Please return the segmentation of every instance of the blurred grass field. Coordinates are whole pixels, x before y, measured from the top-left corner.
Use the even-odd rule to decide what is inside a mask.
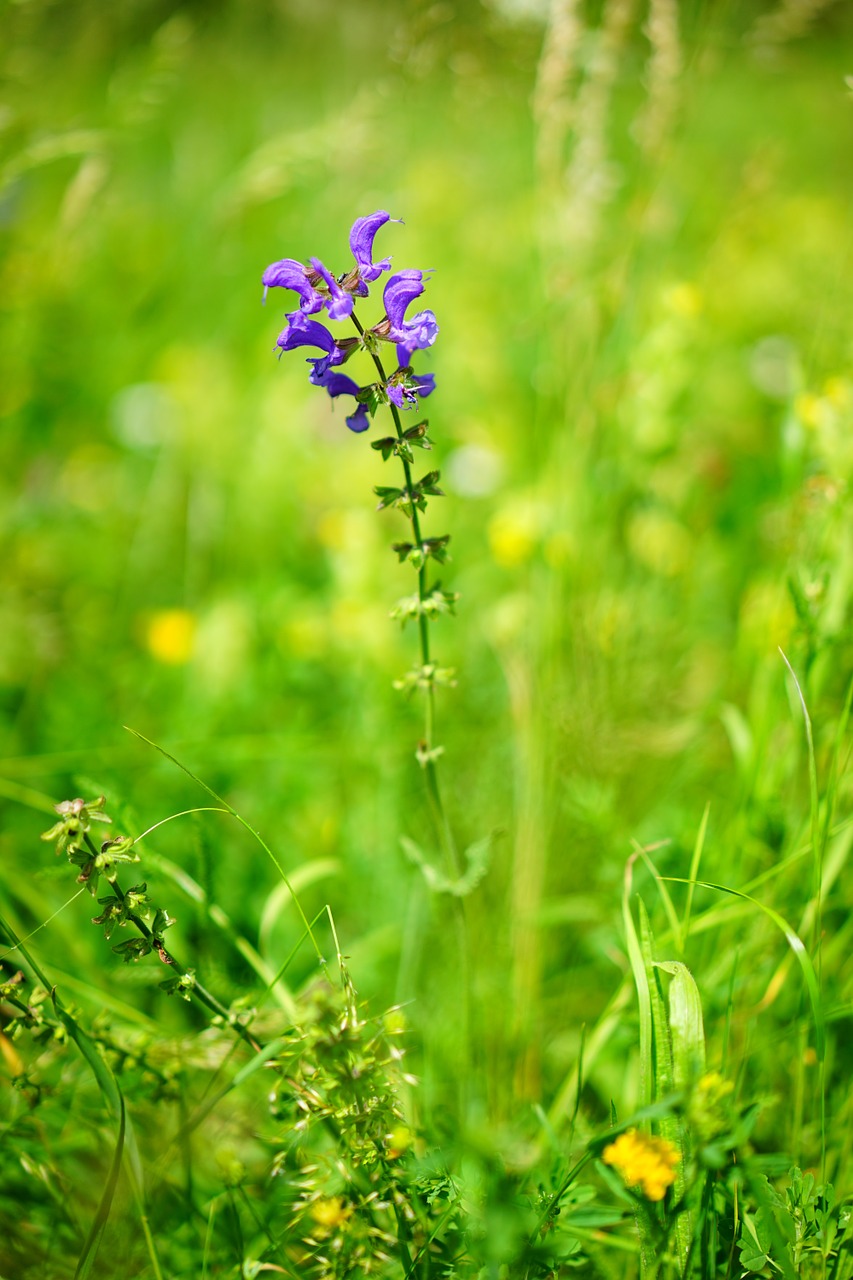
[[[460,1056],[448,909],[404,855],[399,836],[431,840],[415,750],[421,712],[391,687],[413,661],[414,639],[387,619],[409,581],[389,550],[399,517],[372,509],[382,461],[307,382],[298,353],[275,360],[283,303],[261,297],[260,273],[276,258],[320,256],[336,273],[349,267],[346,234],[355,217],[383,207],[406,222],[381,231],[395,267],[435,268],[428,299],[442,328],[429,362],[438,386],[427,407],[447,499],[430,507],[430,531],[453,535],[446,584],[461,594],[458,617],[440,621],[435,641],[460,683],[438,706],[444,795],[463,846],[498,831],[487,876],[465,905],[470,942],[476,1117],[485,1144],[537,1142],[536,1105],[558,1130],[639,1105],[638,1030],[621,908],[626,859],[646,846],[660,875],[687,879],[707,808],[698,878],[752,893],[802,932],[818,970],[829,1037],[826,1117],[820,1119],[813,1013],[782,933],[752,904],[697,887],[681,954],[653,876],[638,862],[633,871],[663,949],[690,966],[702,995],[710,1059],[762,1105],[757,1147],[815,1167],[829,1133],[828,1175],[850,1190],[851,840],[844,705],[851,674],[853,411],[853,166],[853,12],[846,3],[681,3],[563,5],[509,4],[164,3],[7,0],[0,10],[0,415],[0,774],[3,911],[28,935],[72,896],[74,879],[39,840],[55,800],[103,792],[122,829],[137,834],[168,815],[209,802],[187,776],[123,729],[126,724],[163,746],[227,799],[275,847],[311,918],[328,902],[359,993],[377,1010],[405,1003],[425,1123],[439,1133]],[[234,998],[254,980],[243,958],[169,874],[169,861],[191,877],[273,967],[299,939],[298,918],[248,835],[214,815],[170,822],[151,845],[182,951]],[[115,999],[177,1037],[201,1022],[159,991],[154,968],[123,969],[78,899],[32,939],[49,974],[90,1014]],[[814,736],[819,803],[811,797],[804,713],[779,647],[799,679]],[[294,987],[312,978],[316,959],[303,947],[290,970]],[[572,1092],[583,1036],[588,1054],[580,1109]],[[822,883],[816,895],[815,832],[824,830]],[[688,889],[669,886],[682,921]]]

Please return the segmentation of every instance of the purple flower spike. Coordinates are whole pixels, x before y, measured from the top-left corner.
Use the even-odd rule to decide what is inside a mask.
[[[379,211],[374,214],[357,219],[351,230],[349,243],[363,282],[368,283],[374,281],[385,271],[390,269],[390,258],[385,258],[375,264],[372,259],[374,238],[378,229],[388,221],[402,221],[391,218],[387,211]]]
[[[424,292],[423,272],[419,270],[404,270],[390,277],[383,290],[383,300],[386,312],[391,328],[391,336],[396,337],[397,331],[402,330],[406,310],[412,301]]]
[[[343,290],[334,277],[325,267],[319,259],[312,257],[310,261],[314,269],[327,285],[330,296],[327,306],[330,319],[334,321],[340,321],[346,319],[352,312],[354,304],[352,296]]]
[[[312,380],[325,374],[330,366],[342,363],[347,354],[337,346],[330,332],[321,323],[308,319],[297,311],[288,316],[289,325],[279,336],[276,344],[283,352],[302,346],[316,347],[326,352],[326,357],[309,359],[313,366]]]
[[[280,287],[293,290],[300,295],[300,310],[306,314],[312,314],[322,309],[324,302],[322,295],[312,286],[307,278],[305,266],[295,260],[284,259],[270,265],[263,274],[264,298],[269,287]]]

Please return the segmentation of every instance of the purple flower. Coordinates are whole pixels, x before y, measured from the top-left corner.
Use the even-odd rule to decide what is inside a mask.
[[[395,273],[386,283],[383,293],[383,301],[391,329],[392,336],[403,327],[406,310],[412,301],[424,292],[423,271],[411,269]]]
[[[410,375],[408,380],[410,384],[415,384],[414,388],[419,396],[426,397],[430,395],[435,389],[435,375],[431,373],[421,375]]]
[[[327,353],[324,357],[308,358],[313,367],[312,378],[324,375],[330,366],[343,363],[348,353],[336,344],[332,335],[321,323],[309,319],[299,311],[288,316],[288,327],[279,335],[276,344],[284,352],[302,346],[316,347]]]
[[[386,391],[389,401],[399,409],[403,410],[417,406],[419,396],[424,397],[430,395],[435,388],[435,374],[414,375],[400,367],[391,377],[386,386]]]
[[[318,372],[318,367],[316,363],[310,378],[311,383],[324,388],[333,399],[343,394],[357,396],[362,390],[354,380],[341,373],[326,371]],[[369,427],[369,414],[367,405],[363,403],[358,403],[355,412],[346,417],[346,423],[350,430],[360,434]]]
[[[377,230],[388,221],[402,221],[390,218],[390,214],[385,211],[379,211],[374,214],[356,219],[351,230],[349,243],[363,282],[368,283],[374,281],[385,271],[390,269],[390,258],[383,259],[377,263],[372,262],[373,243]]]
[[[440,329],[432,310],[421,310],[407,320],[407,310],[424,291],[426,273],[415,269],[397,272],[387,280],[383,293],[385,316],[366,331],[359,322],[355,325],[361,336],[335,338],[326,325],[308,317],[325,309],[331,322],[343,321],[354,314],[355,299],[368,296],[368,285],[390,269],[390,258],[373,260],[375,235],[392,218],[384,209],[357,219],[351,227],[349,242],[356,266],[336,278],[317,257],[311,257],[308,266],[289,258],[271,264],[262,275],[264,290],[279,287],[292,290],[299,297],[299,309],[286,314],[286,326],[275,343],[282,353],[301,347],[315,348],[321,354],[308,357],[311,384],[324,388],[333,399],[345,394],[356,398],[356,410],[345,419],[351,431],[365,431],[378,404],[389,403],[402,411],[417,405],[420,398],[431,394],[435,386],[434,374],[414,375],[410,367],[413,352],[431,347]],[[362,388],[349,377],[331,370],[345,362],[359,346],[375,352],[374,339],[395,343],[399,368],[385,382]]]
[[[334,321],[344,320],[352,313],[354,304],[352,295],[346,292],[324,266],[319,259],[312,257],[310,261],[317,275],[321,277],[328,288],[330,297],[327,303],[329,318]]]
[[[280,287],[294,290],[300,297],[300,310],[305,314],[312,314],[322,309],[326,299],[309,282],[306,268],[300,263],[291,259],[285,259],[270,265],[263,274],[262,281],[264,288],[264,300],[270,287]]]
[[[414,350],[426,349],[435,342],[439,329],[434,313],[429,309],[418,312],[411,320],[405,320],[405,313],[411,303],[424,292],[423,272],[416,270],[407,270],[395,274],[387,281],[383,294],[383,299],[389,324],[388,338],[397,343],[397,355],[399,366],[404,367],[409,364]]]
[[[427,309],[417,313],[411,320],[404,322],[401,332],[405,335],[402,341],[398,341],[396,351],[398,363],[402,368],[410,364],[413,351],[427,348],[435,342],[439,329],[434,313]]]

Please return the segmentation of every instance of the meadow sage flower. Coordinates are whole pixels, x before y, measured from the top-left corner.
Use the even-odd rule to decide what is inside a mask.
[[[390,258],[386,258],[377,263],[372,262],[373,243],[377,230],[388,221],[400,222],[402,220],[390,218],[390,214],[385,211],[379,211],[365,217],[358,218],[351,229],[349,241],[361,280],[365,284],[373,282],[385,271],[390,269]]]
[[[352,314],[354,303],[352,295],[345,290],[317,258],[312,257],[311,262],[316,274],[325,283],[329,296],[325,303],[330,319],[336,321],[344,320]]]
[[[663,1199],[667,1189],[675,1180],[674,1170],[679,1161],[679,1156],[674,1146],[665,1139],[649,1136],[629,1128],[603,1150],[602,1158],[605,1163],[616,1168],[629,1187],[640,1186],[648,1200],[658,1201]]]
[[[404,315],[412,301],[424,292],[424,273],[419,270],[404,270],[390,277],[383,292],[383,301],[386,309],[387,325],[384,331],[380,325],[376,327],[376,333],[396,343],[398,364],[402,367],[409,365],[413,351],[427,348],[435,342],[439,329],[434,313],[428,309],[419,312],[407,321]]]
[[[328,329],[320,322],[309,319],[299,311],[288,316],[288,326],[278,337],[276,344],[284,352],[300,346],[314,347],[326,352],[325,356],[317,358],[308,358],[313,367],[312,373],[321,377],[330,366],[341,364],[347,357],[348,352],[346,346],[339,346]]]
[[[310,284],[308,270],[298,261],[291,259],[284,259],[270,265],[263,274],[264,300],[270,287],[278,287],[289,289],[299,294],[300,300],[300,311],[306,314],[312,314],[321,310],[324,304],[324,299],[321,293]]]
[[[322,355],[306,357],[311,369],[309,380],[334,398],[350,394],[358,401],[355,411],[346,417],[347,426],[357,434],[366,430],[379,404],[390,404],[393,411],[414,408],[436,388],[434,374],[415,374],[410,366],[414,352],[433,346],[440,328],[433,312],[426,308],[407,318],[408,307],[425,291],[425,272],[412,268],[392,274],[383,288],[384,316],[375,324],[366,328],[355,318],[355,300],[369,296],[369,285],[390,269],[390,257],[374,260],[374,240],[379,229],[392,219],[386,210],[355,219],[348,239],[356,267],[336,278],[317,257],[311,257],[308,266],[288,257],[272,264],[263,272],[264,297],[269,288],[279,287],[293,291],[299,297],[299,308],[286,314],[286,324],[275,344],[282,352],[304,347],[319,349]],[[352,378],[332,371],[345,362],[359,346],[371,354],[383,380],[369,387],[360,387]],[[352,318],[359,337],[335,337],[323,322],[310,318],[325,309],[330,321],[337,322]],[[395,343],[398,368],[387,376],[377,354],[378,340]]]

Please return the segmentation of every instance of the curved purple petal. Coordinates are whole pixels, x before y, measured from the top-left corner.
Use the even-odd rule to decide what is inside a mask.
[[[422,375],[414,375],[410,376],[409,381],[414,385],[418,395],[422,397],[428,397],[435,389],[435,375],[431,373]]]
[[[368,408],[365,404],[359,404],[353,414],[349,415],[346,419],[346,423],[349,429],[354,432],[359,433],[367,430],[370,424]]]
[[[311,383],[324,388],[333,399],[344,394],[356,396],[363,390],[354,380],[343,374],[329,371],[327,367],[320,370],[321,361],[317,361],[310,377]],[[359,433],[369,428],[369,411],[366,404],[358,403],[353,413],[347,416],[346,423],[350,430]]]
[[[320,310],[324,304],[323,296],[312,286],[307,278],[305,266],[295,260],[284,259],[270,265],[263,273],[264,298],[268,289],[272,287],[280,287],[294,290],[300,297],[300,310],[306,314],[312,314]]]
[[[387,211],[379,211],[374,214],[358,218],[351,228],[349,243],[363,282],[373,282],[386,270],[390,270],[390,258],[385,258],[374,264],[372,259],[374,238],[378,229],[388,221],[401,221],[391,218]]]
[[[393,340],[404,340],[401,332],[404,322],[405,312],[412,301],[424,291],[423,272],[419,270],[404,270],[391,276],[385,286],[383,293],[383,300],[387,317],[390,323],[390,335]]]
[[[332,398],[345,394],[356,396],[361,389],[353,379],[344,374],[328,370],[318,375],[315,368],[309,379],[312,384],[324,388]]]
[[[403,386],[397,383],[389,383],[386,387],[386,392],[389,401],[399,409],[403,409],[406,407],[404,402],[405,395]]]
[[[347,354],[337,346],[332,335],[321,323],[308,319],[298,311],[288,316],[289,326],[279,335],[276,344],[283,352],[302,346],[316,347],[326,352],[326,356],[319,358],[309,358],[313,366],[311,378],[322,377],[330,366],[342,363]]]
[[[416,350],[426,349],[435,342],[439,329],[434,313],[430,310],[425,310],[418,313],[410,320],[404,322],[400,329],[391,335],[398,341],[397,352],[398,363],[402,368],[410,363],[412,353]]]
[[[310,261],[314,269],[327,285],[331,297],[326,304],[330,320],[337,321],[346,319],[352,312],[354,304],[352,296],[343,290],[334,277],[325,267],[319,259],[312,257]]]

